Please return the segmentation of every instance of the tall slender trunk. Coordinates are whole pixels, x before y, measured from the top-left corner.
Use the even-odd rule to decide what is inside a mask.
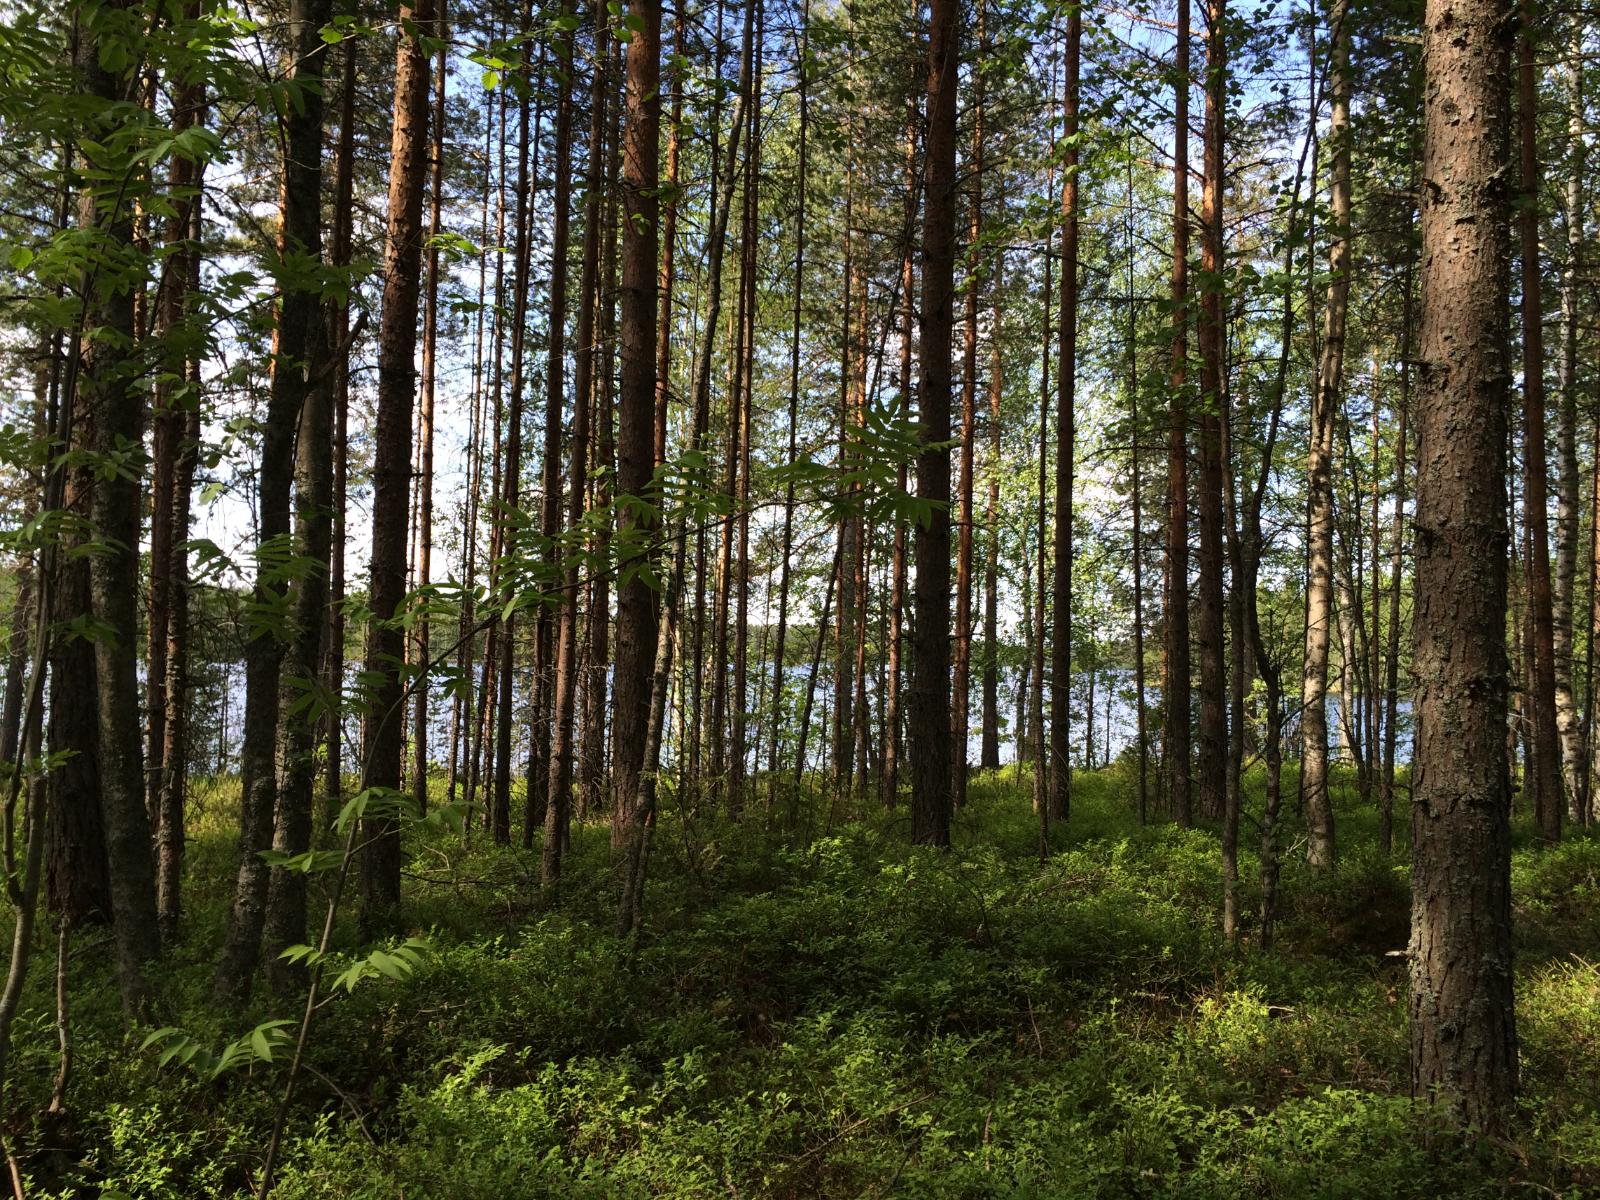
[[[1562,788],[1560,739],[1556,713],[1556,673],[1549,543],[1543,333],[1542,279],[1539,258],[1539,208],[1540,184],[1537,139],[1537,89],[1533,39],[1534,9],[1529,0],[1522,0],[1518,71],[1518,120],[1522,198],[1518,209],[1521,267],[1522,362],[1524,413],[1524,510],[1528,526],[1529,553],[1527,558],[1528,624],[1532,643],[1530,748],[1532,804],[1539,835],[1545,841],[1559,841],[1565,809]]]
[[[788,461],[797,461],[801,346],[806,238],[806,185],[808,160],[809,74],[809,0],[802,0],[796,60],[798,115],[796,179],[800,180],[796,198],[794,275],[789,370],[789,386],[787,420]],[[773,805],[781,762],[783,691],[786,662],[790,587],[791,583],[796,489],[792,478],[786,483],[782,532],[777,627],[775,632],[770,745],[766,801],[769,811]],[[892,774],[892,765],[886,769],[886,777]]]
[[[1147,731],[1144,576],[1144,539],[1142,497],[1141,454],[1144,425],[1141,412],[1134,269],[1136,248],[1134,240],[1134,161],[1131,153],[1127,165],[1128,206],[1125,215],[1125,245],[1127,258],[1125,347],[1128,405],[1130,421],[1132,561],[1133,591],[1133,653],[1134,661],[1138,779],[1138,811],[1141,825],[1148,820],[1149,788],[1149,747]]]
[[[216,995],[237,1004],[248,999],[259,958],[270,874],[261,853],[271,847],[278,799],[277,751],[281,706],[282,662],[293,633],[268,616],[249,631],[245,649],[246,712],[240,756],[241,800],[239,855],[229,926],[215,978]],[[254,604],[266,614],[284,608],[284,567],[291,554],[291,495],[297,427],[310,390],[323,384],[326,347],[321,295],[305,282],[284,287],[277,316],[270,391],[261,436]],[[330,10],[323,0],[299,0],[290,8],[290,78],[305,85],[305,98],[280,110],[284,155],[281,184],[282,229],[276,253],[293,277],[321,263],[322,44],[319,34]]]
[[[364,720],[362,790],[400,788],[405,736],[401,671],[404,644],[397,618],[406,579],[405,547],[422,243],[422,207],[427,151],[430,64],[420,39],[434,23],[434,0],[416,0],[414,6],[402,6],[401,15],[414,23],[415,33],[402,33],[397,53],[378,369],[377,412],[373,467],[372,533],[366,674],[373,681]],[[362,925],[370,932],[391,922],[400,904],[400,828],[392,815],[382,814],[364,820],[361,883]]]
[[[527,313],[531,283],[532,193],[537,177],[537,165],[530,166],[530,149],[536,149],[541,119],[533,118],[531,96],[525,91],[520,98],[514,231],[514,275],[510,341],[510,378],[505,420],[504,460],[497,500],[495,548],[499,569],[493,572],[495,597],[502,602],[508,560],[516,553],[522,473],[522,429],[525,405]],[[517,630],[516,612],[510,611],[497,625],[496,646],[493,754],[493,788],[490,815],[490,832],[497,845],[510,843],[514,695]],[[525,44],[522,62],[525,69],[532,69],[532,59]],[[534,79],[542,78],[543,52],[541,43],[540,69]],[[525,25],[532,21],[531,9],[523,14]]]
[[[1082,25],[1080,5],[1069,9],[1066,39],[1063,137],[1066,145],[1063,158],[1061,295],[1058,315],[1057,436],[1054,500],[1054,563],[1050,665],[1049,802],[1051,819],[1067,820],[1070,808],[1070,710],[1072,646],[1073,491],[1077,362],[1079,235],[1079,190],[1078,167],[1079,98]]]
[[[1223,298],[1225,262],[1222,219],[1226,80],[1226,0],[1207,0],[1207,60],[1205,98],[1204,153],[1205,170],[1201,218],[1202,266],[1206,279],[1196,328],[1201,361],[1200,480],[1197,497],[1199,540],[1196,637],[1200,658],[1200,709],[1197,733],[1197,761],[1200,809],[1207,817],[1224,818],[1229,733],[1227,725],[1224,620],[1223,482],[1226,469],[1223,453],[1223,425],[1227,403],[1224,358]]]
[[[151,569],[147,623],[147,727],[146,801],[156,841],[158,915],[164,940],[176,936],[181,910],[181,874],[187,746],[188,626],[188,538],[199,433],[199,395],[186,391],[180,400],[169,383],[156,387],[153,438],[153,505],[150,540]],[[194,331],[185,324],[199,287],[200,188],[203,165],[179,154],[171,162],[169,178],[174,204],[165,235],[173,256],[165,266],[157,300],[158,329],[163,340],[177,352],[167,370],[190,386],[198,383],[200,353]],[[173,102],[173,129],[190,129],[202,122],[206,91],[202,82],[179,80]]]
[[[1583,22],[1574,20],[1566,72],[1569,92],[1568,147],[1565,188],[1566,259],[1562,268],[1561,297],[1562,342],[1556,434],[1558,463],[1555,572],[1552,591],[1556,713],[1561,742],[1563,781],[1570,818],[1581,823],[1583,791],[1580,781],[1586,769],[1582,731],[1574,691],[1574,596],[1581,524],[1580,477],[1577,454],[1578,401],[1578,281],[1583,264],[1586,216],[1583,178],[1586,167],[1582,57]]]
[[[315,719],[308,707],[311,696],[307,681],[313,680],[322,657],[332,528],[332,423],[331,382],[324,353],[318,356],[324,360],[305,395],[296,446],[294,554],[309,564],[292,588],[290,638],[283,665],[283,681],[277,737],[279,786],[272,850],[287,854],[302,854],[311,849],[315,806]],[[280,994],[297,985],[305,974],[275,956],[285,948],[307,942],[307,874],[278,867],[271,871],[264,925],[267,948],[269,981]],[[327,21],[328,0],[317,0],[324,12],[311,14],[313,32]]]
[[[604,134],[605,74],[600,56],[605,37],[605,10],[601,0],[596,0],[592,15],[597,56],[591,68],[589,141],[583,192],[583,235],[579,278],[573,397],[574,416],[571,439],[568,487],[568,529],[577,530],[585,514],[595,354],[595,306],[592,301],[598,276]],[[541,885],[549,889],[557,883],[569,834],[574,724],[579,651],[579,557],[568,548],[562,583],[562,600],[557,629],[552,710],[552,738],[541,869]]]
[[[907,585],[907,531],[904,521],[895,521],[892,553],[886,678],[883,795],[885,806],[892,808],[898,803],[902,736],[902,695],[905,597]],[[904,197],[900,271],[899,379],[899,403],[904,413],[910,415],[913,405],[912,375],[915,310],[915,225],[918,203],[916,156],[918,119],[913,88],[908,88],[903,160],[904,168]],[[907,490],[907,469],[903,463],[897,468],[896,487],[902,494]]]
[[[541,528],[545,541],[544,557],[551,581],[544,586],[553,589],[557,575],[556,543],[561,531],[560,459],[566,396],[566,340],[568,260],[571,197],[573,100],[571,79],[559,69],[554,176],[546,376],[546,406],[543,450]],[[541,722],[533,730],[536,751],[528,784],[523,845],[531,846],[535,818],[546,834],[541,855],[541,884],[553,883],[560,870],[560,858],[568,832],[566,789],[552,793],[554,740],[561,735]],[[540,610],[541,665],[547,672],[560,651],[554,646],[558,621],[547,605]],[[555,719],[559,702],[555,694],[563,684],[558,677],[545,681],[544,721]],[[576,39],[569,30],[557,55],[564,63],[573,64]],[[581,500],[574,528],[581,518]],[[570,649],[566,663],[570,674]]]
[[[657,300],[659,87],[661,0],[634,0],[629,10],[633,28],[626,52],[626,118],[622,146],[622,250],[620,298],[621,327],[616,480],[619,495],[643,502],[619,513],[620,564],[612,732],[612,775],[616,790],[613,818],[613,841],[619,845],[634,834],[629,831],[644,759],[657,640],[656,596],[636,563],[660,521],[652,488]]]
[[[1378,791],[1380,851],[1386,859],[1392,853],[1394,775],[1398,734],[1400,612],[1406,520],[1405,514],[1408,463],[1407,426],[1411,405],[1411,373],[1415,262],[1409,250],[1403,279],[1400,386],[1395,415],[1395,472],[1388,608],[1387,642],[1385,652],[1385,702],[1384,739]],[[1408,225],[1415,214],[1408,212]]]
[[[434,95],[430,145],[429,219],[423,325],[422,375],[417,426],[418,439],[416,567],[415,586],[428,588],[432,572],[434,485],[435,400],[438,367],[438,311],[441,251],[438,242],[442,222],[448,53],[443,40],[448,34],[445,0],[437,0],[440,44],[434,71]],[[412,793],[419,812],[425,812],[428,803],[430,676],[430,621],[424,613],[415,623],[415,664],[418,671],[413,687]]]
[[[337,350],[333,363],[333,520],[327,621],[325,681],[338,704],[327,716],[324,789],[330,809],[342,792],[343,776],[343,685],[345,665],[346,515],[348,471],[348,424],[350,393],[350,301],[347,293],[340,293],[333,303],[330,338]],[[340,86],[340,131],[335,156],[334,213],[329,259],[332,266],[347,267],[352,259],[356,66],[362,38],[345,39]]]
[[[996,254],[992,291],[990,379],[988,390],[989,447],[986,466],[987,492],[984,526],[986,535],[983,586],[983,623],[982,698],[980,768],[986,771],[1000,770],[999,729],[999,678],[998,587],[1001,558],[1000,513],[1000,479],[1005,464],[1002,435],[1003,365],[1002,334],[1003,326],[1004,258],[1002,250]]]
[[[754,0],[755,51],[749,66],[750,81],[745,108],[748,125],[746,145],[741,267],[740,275],[745,294],[742,303],[740,410],[737,441],[739,457],[738,484],[734,498],[737,533],[734,669],[730,760],[727,801],[730,813],[737,814],[744,805],[747,768],[748,664],[749,653],[750,495],[752,412],[754,401],[757,303],[760,169],[761,51],[765,46],[763,0]]]
[[[149,815],[145,805],[137,668],[138,650],[137,585],[141,515],[141,473],[136,465],[133,471],[95,479],[89,499],[89,518],[103,549],[89,559],[87,609],[102,631],[94,640],[94,701],[98,738],[99,789],[118,982],[125,1011],[134,1016],[144,1012],[153,997],[147,968],[160,952]],[[92,417],[90,450],[110,462],[141,441],[144,406],[133,386],[138,369],[133,295],[115,286],[116,271],[101,273],[91,266],[85,289],[85,328],[96,331],[80,348],[82,405]],[[117,196],[107,207],[88,189],[80,200],[79,226],[96,234],[100,255],[127,268],[136,257],[132,214]],[[81,25],[76,31],[74,64],[82,92],[100,102],[125,100],[121,81],[103,66],[96,34]],[[87,179],[107,170],[120,177],[122,166],[96,161],[105,137],[114,140],[125,117],[116,104],[105,103],[82,142]]]
[[[952,793],[957,808],[967,803],[967,770],[970,706],[974,499],[978,378],[979,304],[982,270],[980,241],[983,229],[984,145],[984,80],[981,70],[973,71],[973,124],[971,157],[966,166],[970,179],[964,308],[961,407],[957,496],[958,503],[952,693]],[[976,56],[980,63],[988,52],[986,29],[987,10],[985,0],[976,0]]]
[[[1329,15],[1332,29],[1329,87],[1332,110],[1329,139],[1332,155],[1330,178],[1331,235],[1327,297],[1323,315],[1322,350],[1313,397],[1307,479],[1309,521],[1306,638],[1301,697],[1301,801],[1307,817],[1307,860],[1317,869],[1329,868],[1335,859],[1335,826],[1328,781],[1327,685],[1329,652],[1334,616],[1333,536],[1334,532],[1332,464],[1335,428],[1343,392],[1343,371],[1351,264],[1350,251],[1351,189],[1350,166],[1350,26],[1347,0],[1335,0]]]
[[[1184,829],[1192,823],[1190,768],[1191,670],[1189,628],[1188,435],[1188,264],[1190,221],[1188,164],[1190,65],[1190,0],[1178,0],[1177,18],[1174,162],[1173,170],[1172,359],[1168,418],[1167,469],[1168,478],[1163,679],[1165,751],[1163,757],[1173,818]]]
[[[950,838],[950,515],[950,450],[951,362],[955,220],[957,94],[959,69],[959,4],[954,0],[930,0],[920,342],[919,440],[923,448],[917,458],[917,496],[933,510],[915,532],[915,607],[914,656],[910,697],[910,762],[912,774],[912,843],[949,847]]]
[[[595,404],[595,435],[591,474],[595,481],[593,507],[602,513],[609,512],[613,501],[612,481],[616,466],[613,374],[616,362],[617,228],[620,194],[620,140],[622,106],[608,88],[607,117],[608,130],[606,187],[602,231],[601,286],[597,293],[597,338],[601,352]],[[589,603],[588,672],[584,692],[583,750],[580,758],[582,803],[595,810],[617,795],[615,781],[605,770],[608,665],[611,661],[611,593],[608,574],[600,573],[593,581]],[[610,520],[601,520],[593,543],[597,561],[609,561],[613,534]],[[607,80],[617,78],[618,58],[609,58],[607,65]],[[615,809],[613,805],[613,831],[615,835]]]
[[[678,213],[678,195],[684,102],[684,78],[687,68],[685,53],[685,31],[691,22],[686,4],[673,13],[672,80],[664,181],[665,204],[662,216],[659,275],[659,314],[657,327],[654,442],[654,455],[657,466],[665,461],[669,405],[675,257]]]

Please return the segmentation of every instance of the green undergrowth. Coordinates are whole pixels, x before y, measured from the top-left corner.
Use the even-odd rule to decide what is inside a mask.
[[[847,813],[809,797],[778,796],[776,822],[757,806],[738,824],[669,807],[655,836],[645,929],[635,943],[612,934],[616,888],[605,821],[578,829],[558,904],[538,902],[536,852],[485,846],[481,834],[416,844],[408,862],[408,918],[434,949],[413,977],[367,983],[320,1011],[289,1130],[279,1197],[585,1197],[1380,1197],[1600,1194],[1600,841],[1580,835],[1549,851],[1519,839],[1515,862],[1524,1101],[1511,1141],[1463,1141],[1408,1098],[1404,949],[1409,908],[1403,837],[1390,860],[1376,852],[1376,817],[1340,788],[1341,866],[1320,879],[1299,865],[1294,814],[1286,822],[1282,917],[1272,952],[1255,946],[1256,829],[1244,827],[1245,943],[1230,949],[1219,936],[1220,870],[1215,831],[1136,821],[1132,773],[1120,767],[1075,776],[1074,811],[1041,864],[1029,782],[1010,771],[976,778],[949,855],[908,849],[905,811]],[[36,1195],[219,1196],[241,1193],[256,1174],[283,1076],[282,1058],[210,1082],[157,1060],[119,1020],[103,935],[85,930],[72,961],[75,1068],[67,1119],[39,1117],[57,1061],[46,964],[19,1021],[11,1132]],[[220,1015],[208,1001],[232,865],[229,787],[204,789],[189,865],[187,928],[163,973],[164,1022],[219,1046],[265,1019],[298,1015],[293,1004],[261,996],[245,1015]]]

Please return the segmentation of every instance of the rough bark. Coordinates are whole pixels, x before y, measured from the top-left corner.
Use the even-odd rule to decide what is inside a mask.
[[[397,53],[378,365],[377,408],[373,466],[372,533],[369,585],[370,615],[365,670],[372,682],[364,716],[362,789],[399,789],[405,739],[404,695],[400,667],[404,654],[404,634],[396,620],[406,581],[406,519],[409,494],[416,348],[422,252],[422,210],[429,120],[430,62],[419,40],[435,20],[433,0],[421,0],[401,8],[402,32]],[[399,824],[393,816],[383,813],[364,820],[360,917],[369,933],[391,923],[400,905],[401,846]]]
[[[653,494],[655,362],[660,97],[659,92],[661,6],[659,0],[637,0],[628,7],[635,26],[626,50],[626,118],[622,139],[620,333],[616,484],[619,497],[631,498],[618,517],[620,552],[612,733],[612,774],[616,798],[613,815],[613,837],[617,845],[624,841],[637,797],[650,712],[652,670],[656,658],[657,626],[655,591],[638,567],[658,521]]]
[[[1172,334],[1170,396],[1168,413],[1165,626],[1162,689],[1164,700],[1165,770],[1172,813],[1179,827],[1192,825],[1190,761],[1191,666],[1189,628],[1188,425],[1188,263],[1190,223],[1188,166],[1190,65],[1190,0],[1178,0],[1177,23],[1173,189]]]
[[[1196,337],[1201,360],[1200,475],[1197,497],[1199,543],[1195,634],[1200,658],[1200,707],[1197,734],[1198,796],[1202,812],[1209,818],[1222,818],[1226,807],[1227,743],[1223,521],[1223,424],[1226,401],[1223,355],[1223,273],[1225,268],[1222,218],[1226,73],[1225,0],[1208,0],[1204,141],[1204,174],[1201,221],[1202,265],[1206,281],[1200,305]]]
[[[89,521],[105,548],[89,558],[87,610],[101,629],[92,643],[95,672],[93,709],[97,722],[100,811],[108,876],[118,983],[125,1011],[134,1016],[146,1010],[154,993],[146,970],[160,951],[149,814],[145,806],[138,677],[139,630],[137,604],[143,470],[142,421],[144,406],[134,386],[140,366],[135,347],[134,295],[115,285],[116,272],[91,269],[86,288],[85,336],[81,350],[80,403],[91,418],[87,450],[123,468],[95,479],[88,501]],[[100,195],[86,189],[80,204],[80,227],[94,231],[100,253],[114,265],[136,253],[132,215],[120,194]],[[87,28],[78,29],[75,66],[83,92],[103,102],[124,100],[123,82],[103,67],[97,36]],[[85,139],[87,170],[121,172],[122,166],[95,161],[101,143]],[[114,104],[106,103],[102,120],[114,123],[125,119]],[[115,137],[115,127],[91,131]]]
[[[1565,806],[1562,790],[1560,738],[1556,714],[1556,673],[1549,543],[1542,284],[1539,256],[1540,179],[1537,140],[1537,88],[1533,38],[1534,10],[1530,0],[1522,0],[1518,72],[1518,121],[1522,196],[1518,208],[1521,262],[1522,376],[1524,411],[1524,512],[1528,530],[1527,581],[1527,623],[1532,646],[1529,747],[1532,770],[1527,781],[1539,837],[1546,841],[1559,841]]]
[[[1506,476],[1509,375],[1507,283],[1510,269],[1510,41],[1516,31],[1508,3],[1428,0],[1424,21],[1425,129],[1421,176],[1421,303],[1416,411],[1419,438],[1415,557],[1414,697],[1418,722],[1413,797],[1413,892],[1409,998],[1412,1090],[1475,1124],[1498,1132],[1509,1118],[1517,1082],[1509,887],[1509,784],[1505,757],[1507,529]]]
[[[1570,818],[1581,822],[1583,790],[1580,783],[1586,769],[1583,733],[1574,690],[1574,596],[1581,527],[1580,478],[1577,453],[1579,332],[1578,281],[1582,270],[1586,228],[1584,176],[1587,166],[1584,121],[1584,94],[1582,74],[1582,23],[1574,20],[1566,72],[1569,94],[1567,163],[1564,193],[1566,256],[1561,275],[1561,350],[1556,442],[1558,459],[1555,572],[1552,591],[1556,713],[1561,742],[1563,783]]]
[[[325,386],[325,320],[320,293],[305,281],[311,267],[321,262],[322,46],[319,33],[332,7],[322,0],[295,0],[289,11],[289,61],[287,73],[298,95],[282,104],[283,157],[280,199],[282,228],[277,252],[287,279],[278,309],[271,384],[262,431],[258,502],[258,542],[253,616],[245,650],[246,709],[241,757],[241,804],[239,857],[229,924],[215,979],[216,995],[239,1004],[248,998],[258,964],[268,896],[269,870],[261,855],[274,841],[283,659],[294,635],[284,620],[286,566],[293,555],[290,508],[297,429],[309,393]]]
[[[950,840],[950,514],[950,452],[941,445],[950,439],[957,114],[960,5],[954,0],[930,0],[920,326],[920,375],[918,421],[917,497],[933,507],[915,531],[914,655],[909,702],[913,843],[947,847]]]

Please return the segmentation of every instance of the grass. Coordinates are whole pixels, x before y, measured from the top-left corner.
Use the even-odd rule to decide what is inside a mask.
[[[872,809],[846,820],[803,798],[798,829],[666,813],[656,837],[645,932],[636,945],[611,934],[616,891],[604,821],[578,830],[559,906],[538,905],[535,855],[447,837],[412,846],[407,914],[435,950],[413,978],[374,980],[330,1001],[317,1020],[288,1143],[281,1197],[1202,1197],[1600,1195],[1599,841],[1580,832],[1556,849],[1536,849],[1520,828],[1514,861],[1523,1096],[1515,1137],[1502,1143],[1462,1139],[1408,1098],[1404,960],[1409,905],[1403,843],[1389,862],[1376,853],[1376,817],[1339,789],[1340,867],[1316,878],[1289,854],[1276,950],[1231,949],[1219,938],[1220,872],[1215,832],[1136,823],[1130,771],[1114,768],[1075,777],[1074,812],[1041,865],[1027,779],[978,776],[949,855],[909,850],[906,813]],[[35,1118],[48,1095],[56,1042],[44,968],[19,1022],[11,1130],[36,1195],[225,1196],[250,1187],[281,1085],[281,1061],[206,1082],[180,1067],[161,1068],[119,1021],[106,948],[90,930],[72,961],[76,1065],[68,1120]],[[207,1002],[233,862],[230,788],[220,782],[202,796],[188,865],[186,934],[164,967],[165,1021],[215,1046],[295,1006],[263,998],[247,1015],[222,1017]],[[1254,905],[1254,831],[1246,825],[1244,887]]]

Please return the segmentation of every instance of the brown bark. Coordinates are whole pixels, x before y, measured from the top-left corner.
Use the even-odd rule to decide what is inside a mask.
[[[245,648],[246,710],[240,759],[241,797],[239,856],[229,925],[215,979],[217,997],[242,1004],[250,994],[259,959],[270,875],[261,853],[272,846],[278,797],[277,772],[283,660],[293,634],[271,615],[249,632]],[[284,565],[292,555],[290,498],[298,424],[310,393],[325,385],[325,326],[320,293],[304,284],[284,287],[277,317],[271,385],[263,427],[259,475],[257,560],[254,602],[262,612],[282,611],[285,596]],[[296,103],[285,100],[280,115],[284,152],[280,193],[282,229],[277,250],[280,260],[300,273],[321,261],[322,27],[331,8],[321,0],[296,0],[289,10],[289,77],[304,90]]]
[[[434,0],[420,0],[400,10],[403,26],[397,56],[378,365],[377,420],[374,444],[369,604],[371,608],[366,657],[366,675],[374,681],[364,719],[362,788],[399,789],[405,737],[401,672],[405,637],[396,620],[405,586],[405,547],[422,243],[422,207],[427,151],[430,64],[419,37],[434,24]],[[370,932],[392,922],[400,904],[400,829],[394,817],[381,815],[364,821],[360,911],[364,928]]]
[[[333,364],[333,518],[327,620],[325,682],[340,706],[327,718],[324,790],[330,809],[343,791],[343,691],[346,626],[343,605],[345,594],[346,502],[348,474],[348,423],[350,392],[350,303],[348,293],[337,296],[332,306],[330,340],[338,348]],[[334,211],[329,260],[334,267],[348,266],[352,256],[356,63],[364,39],[347,37],[341,69],[340,131],[335,156]]]
[[[600,201],[604,178],[604,70],[598,57],[591,68],[589,142],[584,186],[583,229],[578,291],[579,301],[572,394],[574,410],[568,484],[568,529],[577,530],[585,514],[594,368],[594,294],[598,272]],[[577,556],[569,548],[563,574],[560,609],[557,628],[552,706],[552,736],[540,883],[547,889],[557,884],[569,836],[574,726],[579,654],[578,637],[579,566]],[[592,12],[596,45],[603,45],[605,9],[598,1]]]
[[[1228,748],[1224,622],[1223,482],[1225,471],[1222,425],[1227,402],[1223,357],[1223,273],[1225,269],[1222,216],[1226,74],[1225,0],[1208,0],[1204,143],[1204,176],[1201,219],[1202,269],[1206,276],[1197,325],[1197,342],[1201,360],[1200,473],[1197,501],[1199,543],[1195,632],[1200,661],[1200,707],[1197,731],[1197,768],[1200,808],[1207,817],[1224,818]]]
[[[1438,1102],[1471,1123],[1499,1132],[1509,1118],[1518,1076],[1510,928],[1509,784],[1505,757],[1507,539],[1506,473],[1510,362],[1508,350],[1510,42],[1516,31],[1509,4],[1428,0],[1424,22],[1425,132],[1421,173],[1421,305],[1416,413],[1419,436],[1415,558],[1414,698],[1418,725],[1415,763],[1409,1013],[1413,1094]]]
[[[1177,23],[1174,165],[1173,170],[1172,357],[1167,446],[1168,507],[1166,538],[1165,625],[1162,690],[1164,699],[1165,769],[1172,812],[1179,827],[1192,825],[1190,766],[1191,665],[1189,631],[1188,429],[1188,326],[1187,289],[1190,222],[1188,165],[1190,65],[1190,0],[1178,0]]]
[[[799,32],[797,168],[798,188],[795,222],[795,253],[787,419],[788,461],[797,461],[798,443],[800,368],[806,238],[806,181],[808,158],[809,74],[807,59],[809,51],[809,0],[802,0]],[[791,583],[796,486],[792,478],[786,483],[781,551],[777,626],[775,634],[771,718],[772,722],[766,800],[769,811],[773,806],[781,761],[783,692],[787,647],[789,597]],[[893,766],[886,767],[886,779],[892,777]]]
[[[430,145],[429,223],[423,327],[422,384],[418,402],[416,499],[416,553],[415,586],[426,588],[431,583],[433,546],[435,399],[438,364],[438,312],[441,252],[437,241],[442,225],[444,167],[444,131],[448,69],[447,47],[440,42],[434,74],[434,99]],[[430,674],[430,620],[424,614],[414,623],[414,661],[418,672],[413,687],[411,791],[419,812],[425,812],[428,804]],[[438,35],[441,40],[448,36],[445,0],[438,0]]]
[[[613,815],[613,842],[623,843],[637,798],[650,712],[652,671],[656,659],[657,619],[654,591],[638,567],[659,520],[652,486],[657,298],[659,89],[661,0],[636,0],[628,7],[635,24],[626,51],[626,119],[622,144],[622,237],[620,299],[620,365],[616,475],[618,495],[633,501],[619,512],[618,536],[623,545],[620,554],[612,734],[612,773],[616,798]]]
[[[1528,526],[1529,553],[1527,558],[1528,622],[1532,645],[1530,714],[1531,802],[1540,839],[1558,842],[1566,806],[1562,789],[1560,737],[1556,713],[1556,672],[1549,544],[1542,285],[1539,257],[1539,203],[1540,185],[1537,139],[1537,89],[1533,39],[1534,10],[1529,0],[1522,0],[1518,72],[1518,120],[1522,198],[1518,208],[1521,268],[1522,363],[1524,414],[1524,510]]]
[[[950,439],[956,140],[960,5],[954,0],[930,0],[920,338],[919,439],[923,447],[917,459],[917,497],[933,507],[915,531],[915,607],[914,656],[909,702],[913,843],[948,847],[950,840],[950,521],[950,452],[938,447]]]
[[[968,202],[968,238],[964,295],[962,378],[957,491],[957,532],[952,694],[952,792],[954,806],[963,807],[967,801],[973,575],[974,489],[978,382],[979,304],[982,270],[980,239],[983,228],[984,144],[984,80],[981,70],[973,71],[973,124],[971,157],[966,166],[971,181]],[[985,0],[976,0],[976,54],[980,62],[988,51],[986,32],[987,10]]]
[[[1574,598],[1581,524],[1580,477],[1577,454],[1579,332],[1578,279],[1582,269],[1586,223],[1583,178],[1586,168],[1582,58],[1582,23],[1574,21],[1566,73],[1569,91],[1568,144],[1564,201],[1567,253],[1562,267],[1561,300],[1562,340],[1556,434],[1558,465],[1555,572],[1552,591],[1556,713],[1561,741],[1563,783],[1571,819],[1582,822],[1583,790],[1580,782],[1586,770],[1583,734],[1574,691]]]

